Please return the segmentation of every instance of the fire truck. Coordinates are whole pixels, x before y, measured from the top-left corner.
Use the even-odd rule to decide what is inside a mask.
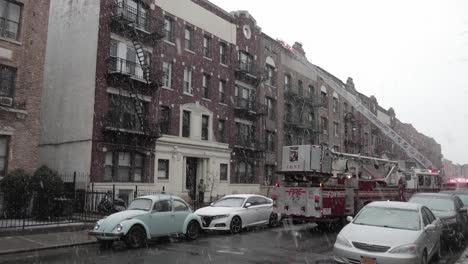
[[[364,206],[373,201],[389,200],[404,201],[416,192],[438,192],[440,188],[440,180],[438,172],[434,170],[415,168],[412,163],[336,152],[324,146],[314,145],[283,146],[282,159],[282,171],[278,172],[281,176],[281,180],[274,189],[272,194],[274,212],[287,219],[316,222],[320,229],[336,224],[343,224],[347,216],[353,216]]]

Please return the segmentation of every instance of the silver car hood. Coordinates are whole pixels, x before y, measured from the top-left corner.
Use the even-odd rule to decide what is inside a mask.
[[[456,217],[456,212],[454,211],[442,211],[432,210],[432,211],[435,216],[440,218],[441,219],[453,218]]]
[[[242,210],[244,208],[240,207],[219,207],[207,206],[209,207],[204,207],[195,211],[196,216],[197,215],[204,216],[212,216],[228,214],[238,211]]]
[[[350,223],[341,230],[340,234],[350,242],[359,242],[369,244],[393,247],[414,243],[417,241],[422,231],[423,230],[412,231],[414,230],[407,230],[363,225],[358,225]]]

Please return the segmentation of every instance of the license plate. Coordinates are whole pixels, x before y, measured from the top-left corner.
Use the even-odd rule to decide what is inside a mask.
[[[376,259],[374,258],[365,257],[361,257],[361,264],[376,264]]]

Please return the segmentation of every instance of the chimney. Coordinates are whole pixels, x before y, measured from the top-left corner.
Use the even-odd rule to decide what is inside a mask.
[[[348,89],[352,89],[354,90],[355,88],[353,80],[351,77],[348,77],[347,81],[346,82],[346,86]]]

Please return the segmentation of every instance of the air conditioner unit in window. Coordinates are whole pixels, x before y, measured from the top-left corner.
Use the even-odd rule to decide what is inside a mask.
[[[7,106],[12,106],[13,100],[12,98],[8,97],[0,97],[0,105]]]

